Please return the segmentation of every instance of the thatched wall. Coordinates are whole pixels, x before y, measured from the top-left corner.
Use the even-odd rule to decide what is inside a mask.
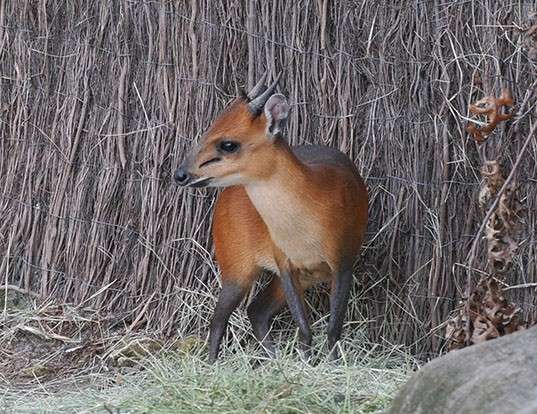
[[[250,85],[267,67],[272,74],[285,70],[280,88],[293,104],[287,136],[292,143],[313,142],[338,147],[353,157],[369,185],[371,221],[362,261],[357,265],[355,299],[348,318],[366,323],[373,340],[412,344],[418,352],[439,350],[433,333],[464,292],[466,256],[482,218],[475,201],[482,155],[464,130],[468,104],[488,93],[498,93],[502,86],[510,87],[517,102],[528,101],[517,127],[502,127],[487,145],[486,154],[511,166],[529,129],[530,109],[536,97],[526,94],[537,72],[517,29],[537,5],[529,1],[278,1],[274,2],[101,0],[97,1],[0,1],[0,188],[0,242],[2,281],[65,301],[95,307],[167,334],[206,331],[206,313],[184,319],[185,309],[212,304],[218,281],[208,231],[215,192],[178,189],[171,176],[186,151],[240,87]],[[528,213],[521,255],[506,282],[511,285],[536,282],[537,143],[532,143],[517,174]],[[529,311],[534,311],[534,288],[511,289],[512,298]],[[484,246],[475,265],[484,270]]]

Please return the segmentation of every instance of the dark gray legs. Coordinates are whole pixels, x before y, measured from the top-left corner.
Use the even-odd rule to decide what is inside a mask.
[[[287,303],[293,318],[299,329],[300,350],[304,352],[306,358],[309,357],[312,338],[311,329],[305,309],[303,297],[304,291],[298,280],[298,276],[287,270],[282,272],[280,277],[274,276],[270,283],[260,292],[248,307],[247,312],[252,325],[254,334],[271,358],[275,355],[274,343],[269,332],[273,318],[283,307]],[[230,316],[240,303],[249,288],[228,281],[222,287],[210,326],[209,345],[209,359],[211,363],[217,359],[222,339]],[[330,303],[330,314],[327,333],[329,350],[331,359],[338,359],[338,354],[336,345],[340,338],[347,308],[352,281],[352,268],[339,273],[332,281]]]
[[[275,357],[275,352],[274,343],[269,332],[273,318],[279,313],[285,304],[285,296],[282,287],[280,277],[274,276],[267,286],[257,295],[252,303],[248,306],[247,313],[252,325],[253,331],[255,336],[265,349],[269,357]]]
[[[330,301],[330,315],[327,333],[328,337],[329,359],[336,359],[339,357],[336,345],[340,338],[347,308],[352,282],[352,269],[351,269],[340,272],[332,281]]]
[[[233,283],[228,282],[224,284],[220,293],[210,326],[209,343],[209,362],[211,363],[215,362],[218,356],[222,338],[224,333],[230,316],[240,303],[248,289]]]
[[[303,352],[307,360],[310,355],[310,350],[312,339],[312,335],[310,325],[305,310],[303,299],[303,294],[302,289],[296,276],[289,271],[284,271],[281,275],[281,281],[286,300],[292,316],[299,329],[299,335],[300,347]]]

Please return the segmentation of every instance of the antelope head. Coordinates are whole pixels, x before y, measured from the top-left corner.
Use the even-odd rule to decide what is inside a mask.
[[[264,84],[266,73],[250,92],[234,100],[215,120],[175,172],[175,179],[180,185],[194,187],[225,187],[235,185],[244,185],[264,177],[274,168],[271,152],[276,139],[280,134],[289,113],[289,106],[284,95],[274,93],[281,74],[268,87]]]

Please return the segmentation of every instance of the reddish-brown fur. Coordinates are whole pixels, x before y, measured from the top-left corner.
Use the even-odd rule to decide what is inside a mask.
[[[347,157],[335,150],[322,147],[291,147],[279,136],[272,136],[268,123],[283,112],[287,117],[286,106],[277,107],[273,104],[287,105],[283,97],[279,94],[272,103],[278,111],[268,113],[257,115],[250,113],[246,100],[238,99],[217,118],[202,140],[181,168],[197,181],[209,179],[213,185],[226,187],[219,196],[214,211],[212,231],[217,261],[222,275],[222,289],[211,326],[210,360],[216,359],[222,334],[230,314],[265,269],[278,275],[247,309],[256,336],[271,354],[273,346],[268,335],[271,319],[287,301],[299,326],[302,340],[307,345],[312,340],[308,322],[303,310],[303,292],[309,287],[321,282],[331,282],[331,318],[329,324],[329,344],[332,348],[340,335],[352,277],[352,265],[359,252],[367,223],[367,190],[355,167]],[[231,139],[240,144],[240,151],[225,154],[217,147],[221,141]]]
[[[233,186],[224,189],[218,198],[214,210],[212,231],[216,257],[222,273],[222,281],[231,280],[248,288],[258,278],[263,267],[267,267],[272,270],[271,266],[262,266],[261,263],[270,264],[283,260],[278,249],[272,240],[266,225],[251,201],[243,186]],[[319,165],[314,168],[319,169],[319,175],[311,176],[312,182],[297,189],[298,198],[304,201],[304,208],[311,204],[307,203],[307,199],[323,197],[334,199],[339,197],[342,210],[339,215],[327,214],[331,211],[324,211],[322,202],[314,205],[313,212],[321,227],[332,233],[341,237],[331,237],[325,247],[332,262],[336,266],[342,258],[358,254],[367,222],[367,190],[361,182],[361,191],[346,191],[340,187],[346,183],[338,179],[338,169],[332,166]],[[308,287],[320,282],[331,280],[334,275],[329,273],[323,279],[303,272],[299,280]],[[315,185],[323,190],[317,195],[314,189]]]
[[[248,197],[243,186],[234,186],[224,189],[218,198],[214,211],[212,233],[215,246],[215,255],[221,271],[223,283],[231,280],[248,288],[258,276],[257,271],[261,269],[258,265],[262,257],[273,255],[273,247],[267,227]]]

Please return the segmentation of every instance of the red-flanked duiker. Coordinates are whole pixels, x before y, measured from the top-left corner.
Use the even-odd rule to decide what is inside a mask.
[[[281,133],[288,116],[290,108],[284,95],[274,92],[280,76],[268,87],[264,86],[264,78],[246,95],[235,100],[215,120],[175,173],[175,179],[181,185],[193,187],[225,187],[219,196],[215,206],[212,231],[216,256],[221,272],[222,287],[210,326],[209,345],[209,360],[215,362],[229,317],[265,269],[276,275],[250,304],[247,311],[255,335],[269,354],[274,355],[274,345],[269,332],[273,317],[287,304],[298,327],[301,349],[308,353],[312,335],[304,305],[304,291],[316,283],[329,282],[331,286],[328,343],[332,358],[337,355],[335,346],[341,335],[352,281],[353,264],[359,253],[367,224],[368,210],[367,189],[354,164],[346,155],[336,149],[315,145],[290,146]]]

